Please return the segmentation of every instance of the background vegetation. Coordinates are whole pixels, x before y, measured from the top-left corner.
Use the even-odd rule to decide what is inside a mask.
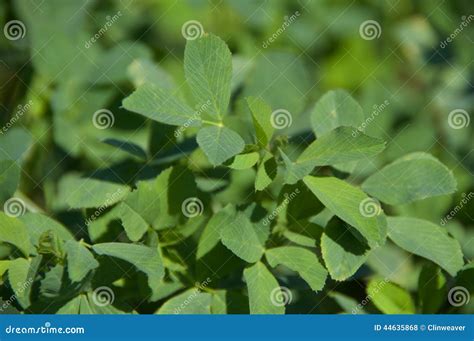
[[[473,313],[474,270],[473,183],[474,167],[472,111],[474,105],[473,41],[474,21],[471,1],[256,1],[246,0],[196,1],[146,0],[90,1],[56,0],[17,0],[0,2],[0,18],[5,31],[0,37],[0,203],[6,212],[0,215],[0,311],[34,313],[244,313],[255,312],[288,313]],[[424,223],[400,222],[401,237],[419,234],[417,247],[427,250],[422,257],[394,237],[369,251],[358,249],[358,238],[339,239],[340,229],[349,229],[344,218],[321,209],[328,204],[310,187],[288,181],[289,166],[314,139],[319,126],[315,105],[328,91],[337,89],[346,91],[333,93],[337,115],[348,115],[360,109],[347,95],[359,102],[363,119],[352,125],[368,136],[386,141],[385,151],[358,161],[321,164],[315,173],[335,177],[357,187],[379,169],[412,152],[428,152],[448,167],[457,184],[451,192],[435,181],[446,173],[432,173],[435,166],[417,167],[414,183],[426,185],[432,195],[423,200],[397,200],[403,185],[378,182],[368,193],[380,200],[386,215],[423,219]],[[212,111],[206,101],[195,101],[192,86],[185,79],[185,45],[196,43],[193,35],[222,38],[232,53],[231,95],[226,123],[245,140],[245,155],[257,151],[256,160],[228,160],[218,153],[213,158],[196,144],[194,120],[168,125],[141,112],[146,99],[124,102],[140,85],[150,83],[170,90],[203,117]],[[199,245],[208,226],[225,224],[229,216],[243,226],[249,222],[267,231],[266,248],[288,246],[301,250],[265,258],[258,263],[225,233],[209,245]],[[291,122],[273,133],[269,157],[253,144],[252,106],[247,97],[261,98],[272,110],[285,109]],[[334,241],[340,258],[323,257],[320,244],[324,234]],[[442,263],[457,251],[462,252],[460,267]],[[304,249],[317,260],[309,269],[298,267],[308,261]],[[348,264],[349,270],[339,275],[330,264]],[[425,231],[435,225],[442,231],[440,239]],[[251,244],[242,230],[241,246]],[[239,143],[231,140],[226,143],[237,150]],[[255,299],[262,292],[263,302]]]

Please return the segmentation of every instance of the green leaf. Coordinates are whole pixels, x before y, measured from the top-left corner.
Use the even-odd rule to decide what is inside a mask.
[[[180,166],[173,166],[161,172],[154,182],[155,182],[156,197],[159,201],[159,209],[149,211],[150,215],[147,220],[155,216],[153,227],[156,229],[162,229],[176,226],[184,216],[183,211],[183,206],[188,199],[197,197],[197,191],[193,173],[187,168]],[[155,214],[159,212],[159,216]]]
[[[93,250],[100,255],[105,255],[121,259],[132,264],[140,271],[144,272],[148,277],[148,281],[149,287],[153,289],[155,287],[155,283],[159,282],[164,275],[164,268],[161,256],[158,250],[146,246],[133,244],[119,243],[104,243],[100,244],[93,245]]]
[[[123,202],[118,205],[117,209],[117,213],[121,220],[127,236],[130,240],[135,242],[140,240],[146,232],[148,230],[149,224],[142,218],[140,214],[125,202]]]
[[[311,122],[313,129],[318,137],[340,126],[344,126],[359,127],[363,122],[365,117],[362,109],[358,103],[353,99],[349,93],[344,90],[338,89],[325,93],[314,107],[311,114]]]
[[[289,230],[285,230],[283,234],[287,239],[291,241],[291,242],[301,246],[310,247],[315,247],[316,245],[316,240],[312,238],[305,235],[293,232]]]
[[[324,287],[327,275],[327,270],[320,264],[316,255],[312,252],[304,248],[291,246],[282,246],[284,247],[271,248],[264,253],[271,267],[275,267],[280,264],[283,265],[296,272],[309,284],[312,290],[319,291]]]
[[[418,295],[422,312],[425,314],[436,314],[445,301],[447,292],[447,286],[446,279],[440,268],[433,264],[428,264],[423,267],[419,276],[418,287]]]
[[[21,169],[15,161],[11,160],[0,160],[0,205],[3,205],[4,202],[12,197],[17,189],[20,178]]]
[[[32,140],[31,134],[27,131],[21,128],[12,128],[5,134],[0,134],[0,160],[6,160],[19,161],[23,158],[31,144]]]
[[[246,100],[251,112],[256,133],[257,143],[263,148],[265,148],[272,137],[275,129],[271,123],[271,115],[272,111],[270,106],[266,102],[260,98],[252,97],[248,97]]]
[[[456,181],[451,171],[434,157],[426,153],[416,152],[405,156],[386,166],[368,178],[362,185],[363,190],[384,202],[392,205],[396,205],[408,203],[430,197],[449,194],[455,192],[457,186]]]
[[[386,314],[415,314],[415,306],[412,298],[408,292],[395,284],[379,279],[372,279],[367,286],[367,293],[376,307],[382,312]]]
[[[283,294],[277,281],[266,267],[265,265],[259,262],[244,270],[244,277],[247,284],[248,290],[250,310],[250,314],[285,314],[285,306],[278,300]]]
[[[227,166],[233,169],[240,170],[247,169],[252,167],[258,162],[259,158],[260,157],[258,152],[249,152],[251,153],[246,153],[240,154],[235,156],[231,163]]]
[[[79,282],[92,270],[98,267],[99,264],[90,251],[82,244],[73,240],[70,240],[65,243],[64,247],[67,255],[67,260],[69,277],[72,282]]]
[[[302,164],[291,160],[281,149],[279,150],[286,168],[285,179],[285,183],[290,184],[295,184],[305,176],[311,173],[311,172],[315,166],[312,164],[307,162]]]
[[[125,185],[103,181],[91,178],[81,178],[75,175],[69,175],[62,178],[59,184],[59,192],[58,197],[73,209],[80,208],[97,208],[101,207],[104,209],[116,203],[126,196],[129,191],[129,187]]]
[[[447,231],[437,225],[425,220],[415,218],[403,217],[390,217],[387,219],[388,225],[388,235],[395,244],[409,252],[431,260],[453,276],[464,266],[463,256],[460,245],[454,238],[450,237]]]
[[[232,130],[222,126],[211,126],[200,129],[197,135],[197,142],[204,152],[213,166],[221,165],[225,161],[244,150],[245,144],[242,138],[237,133]]]
[[[17,300],[23,308],[29,307],[31,303],[30,298],[31,291],[35,277],[37,271],[41,261],[41,257],[34,257],[30,261],[26,259],[22,258],[18,258],[11,261],[8,268],[8,280]]]
[[[223,315],[228,313],[227,308],[228,303],[227,302],[228,291],[226,290],[218,290],[213,293],[212,298],[211,312],[212,314],[216,314]]]
[[[198,288],[192,288],[170,299],[163,304],[156,313],[159,314],[211,314],[212,295],[208,293],[201,292]]]
[[[386,218],[378,203],[367,197],[365,193],[358,188],[342,180],[332,177],[318,177],[306,176],[303,180],[308,187],[329,210],[341,219],[352,226],[359,231],[362,236],[367,239],[369,246],[376,246],[381,245],[385,242],[386,234]]]
[[[155,302],[163,299],[170,296],[171,295],[184,288],[184,284],[178,281],[168,281],[162,280],[161,282],[157,283],[153,289],[153,294],[149,299],[150,302]]]
[[[221,230],[220,236],[222,243],[236,255],[242,259],[249,263],[257,262],[263,254],[264,250],[264,246],[260,238],[255,226],[244,213],[240,212],[235,215],[234,220],[226,224]]]
[[[9,260],[0,260],[0,276],[1,278],[6,271],[7,271],[11,261]]]
[[[31,213],[29,212],[19,218],[24,224],[28,230],[28,232],[32,245],[38,245],[40,237],[42,234],[50,230],[51,230],[60,238],[64,240],[74,240],[74,237],[69,230],[58,222],[51,218],[45,215],[38,213]]]
[[[214,214],[208,222],[199,240],[196,258],[199,259],[201,258],[214,248],[219,242],[221,237],[221,230],[226,226],[232,223],[235,218],[235,208],[229,204],[225,208]]]
[[[328,296],[334,299],[338,304],[343,309],[345,313],[350,314],[366,314],[366,312],[358,301],[353,298],[349,296],[347,296],[338,292],[328,292]]]
[[[198,104],[211,102],[208,113],[219,120],[226,114],[230,98],[232,71],[232,61],[231,54],[225,42],[216,36],[211,34],[207,34],[202,37],[194,40],[188,40],[185,50],[184,57],[184,64],[186,80]]]
[[[309,76],[309,71],[307,67],[305,58],[301,55],[292,52],[282,51],[270,51],[272,52],[261,53],[256,59],[255,64],[249,73],[245,84],[243,96],[257,96],[263,99],[274,110],[283,109],[288,111],[295,116],[303,110],[309,93],[314,85]]]
[[[323,259],[332,279],[339,281],[343,281],[353,275],[362,265],[367,259],[369,252],[369,247],[358,239],[349,226],[345,226],[339,222],[331,222],[325,229],[321,239],[321,251]]]
[[[161,88],[166,88],[170,89],[174,87],[174,83],[172,77],[162,68],[158,65],[154,64],[150,59],[144,58],[136,59],[127,67],[127,73],[129,77],[132,81],[135,87],[138,87],[146,83],[153,84]]]
[[[320,166],[333,165],[360,160],[367,159],[380,153],[385,147],[384,142],[378,139],[370,137],[349,127],[339,127],[321,136],[308,146],[305,150],[299,157],[297,163],[308,163],[313,166]]]
[[[67,272],[66,267],[60,264],[57,264],[50,269],[50,270],[46,272],[43,279],[41,280],[39,289],[41,297],[43,297],[49,300],[57,300],[68,299],[72,297],[82,291],[84,283],[79,282],[77,283],[72,283],[69,278]]]
[[[87,77],[95,65],[100,46],[92,44],[89,49],[83,45],[91,40],[91,33],[85,30],[88,19],[88,15],[92,10],[92,2],[83,3],[55,0],[41,3],[41,11],[33,12],[29,1],[22,0],[14,2],[21,19],[30,32],[35,32],[29,37],[32,51],[39,51],[48,46],[41,54],[32,55],[32,62],[40,77],[49,82],[64,82]],[[58,26],[62,28],[69,35],[56,35]]]
[[[86,303],[88,307],[87,311],[88,310],[89,310],[88,314],[102,314],[106,315],[119,314],[124,314],[126,313],[116,308],[111,304],[101,305],[100,303],[99,305],[94,301],[97,300],[97,299],[92,292],[88,292],[87,295],[82,295],[83,297],[82,302]],[[82,304],[81,306],[81,314],[85,314]]]
[[[190,107],[179,98],[176,90],[172,90],[161,88],[149,83],[145,83],[139,87],[129,96],[123,100],[123,107],[128,110],[142,115],[155,121],[171,125],[180,126],[178,125],[196,126],[200,125],[201,120],[198,114]]]
[[[32,251],[32,247],[28,233],[28,231],[26,227],[21,220],[15,218],[9,217],[1,211],[0,214],[0,242],[3,242],[11,244],[18,248],[25,256],[29,256],[30,252]]]
[[[76,315],[80,313],[81,297],[82,295],[76,297],[69,301],[59,309],[56,313],[57,314],[64,315],[62,314],[71,315]]]
[[[277,164],[275,160],[271,154],[266,152],[259,165],[258,166],[257,172],[255,180],[255,191],[262,191],[270,185],[273,181],[277,174]]]

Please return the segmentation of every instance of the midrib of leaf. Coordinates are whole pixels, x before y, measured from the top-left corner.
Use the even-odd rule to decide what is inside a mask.
[[[222,114],[217,106],[217,102],[218,96],[215,94],[211,94],[212,101],[211,101],[216,113],[217,113],[219,121],[222,121]],[[204,63],[200,63],[199,67],[194,67],[194,65],[190,66],[190,69],[193,71],[197,70],[202,72],[198,73],[204,75],[206,74],[204,65],[206,64]],[[204,52],[201,48],[197,53],[201,56],[199,56],[202,61],[206,58],[202,58],[207,54],[207,50],[208,46],[206,46]],[[211,89],[211,84],[208,78],[209,77],[204,77],[204,79],[209,89],[210,87]],[[216,123],[210,121],[206,121],[206,123],[216,125]],[[221,74],[217,76],[222,79],[222,74]],[[211,57],[210,57],[205,60],[207,61],[211,59]],[[213,69],[213,73],[212,75],[214,76],[215,69]],[[221,124],[222,123],[217,123],[217,124]],[[204,120],[201,121],[204,122]]]

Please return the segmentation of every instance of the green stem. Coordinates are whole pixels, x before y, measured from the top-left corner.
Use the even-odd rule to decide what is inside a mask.
[[[215,122],[206,120],[202,120],[202,122],[207,124],[212,125],[219,127],[223,127],[224,126],[222,122]]]
[[[92,249],[92,245],[91,245],[87,243],[82,239],[78,242],[81,244],[90,249]]]

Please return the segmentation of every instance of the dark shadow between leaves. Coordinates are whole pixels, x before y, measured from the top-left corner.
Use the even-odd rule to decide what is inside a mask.
[[[355,255],[363,255],[370,249],[367,242],[363,236],[359,232],[336,217],[329,222],[329,223],[324,232],[327,236],[340,246],[347,252],[351,253]]]

